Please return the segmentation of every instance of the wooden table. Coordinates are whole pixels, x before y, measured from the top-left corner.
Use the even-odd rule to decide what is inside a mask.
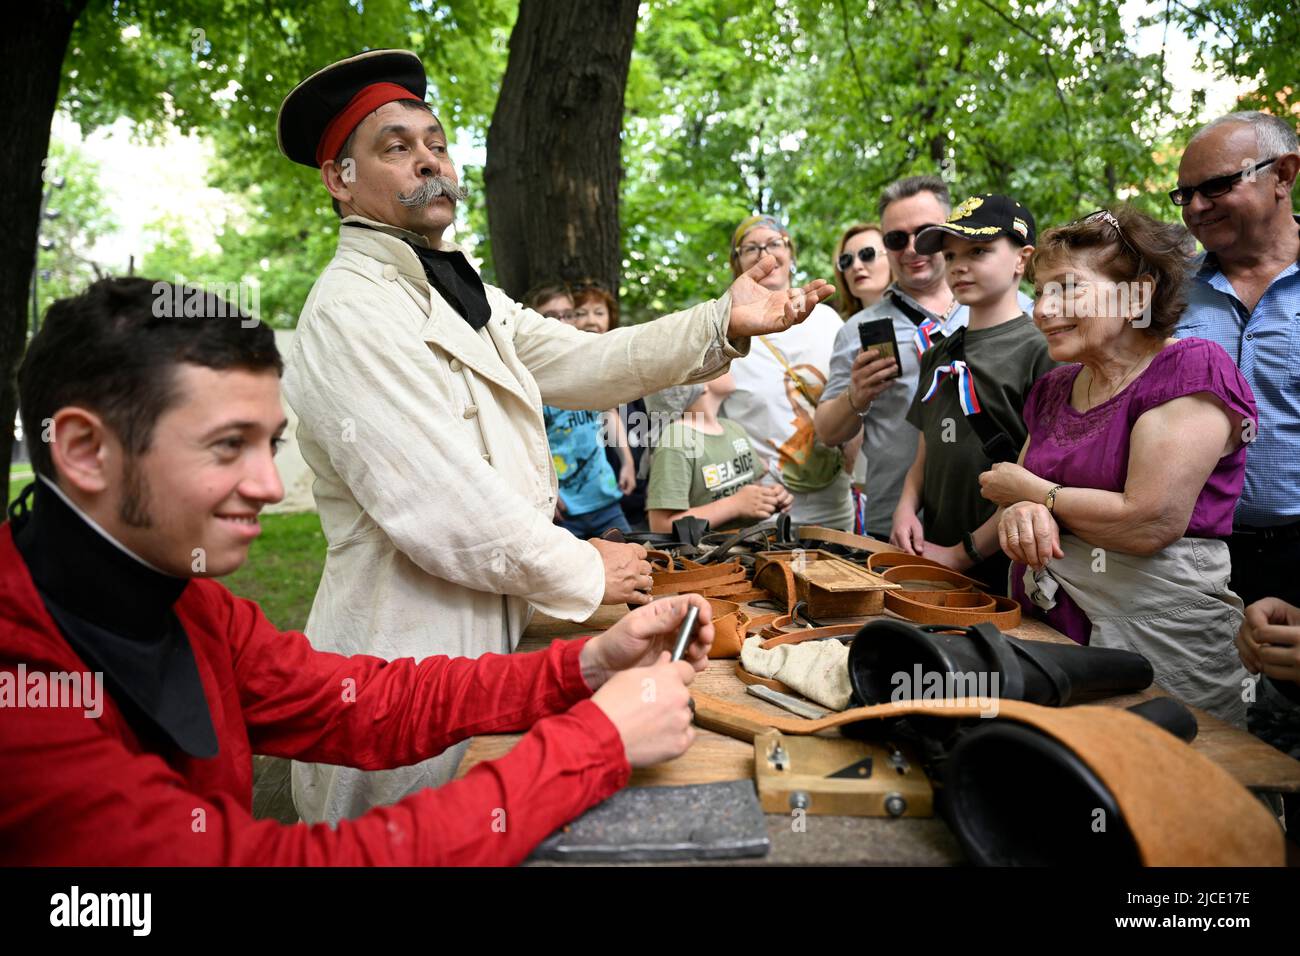
[[[806,816],[806,831],[794,832],[789,815],[767,814],[772,854],[757,862],[771,864],[886,864],[939,865],[965,862],[955,838],[941,819]],[[1246,732],[1193,707],[1200,731],[1192,746],[1224,768],[1247,787],[1256,792],[1300,792],[1300,763]],[[635,770],[629,783],[635,786],[667,786],[753,778],[753,745],[697,727],[696,741],[682,757],[654,767]],[[590,620],[582,624],[561,621],[538,614],[526,631],[518,650],[529,651],[545,647],[553,640],[597,633],[617,622],[627,611],[623,606],[602,606]],[[735,674],[735,661],[710,661],[707,670],[697,676],[692,688],[775,715],[789,716],[786,712],[749,695]],[[521,735],[494,735],[474,738],[458,770],[458,777],[480,762],[501,757],[513,747]],[[1040,621],[1027,619],[1020,627],[1006,632],[1013,637],[1068,643],[1068,639]],[[1104,704],[1125,707],[1165,693],[1152,687],[1142,693],[1111,698]]]

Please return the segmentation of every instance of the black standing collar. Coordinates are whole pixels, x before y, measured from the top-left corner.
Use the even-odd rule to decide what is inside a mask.
[[[190,641],[172,607],[190,582],[151,567],[108,536],[43,479],[36,480],[9,509],[14,531],[14,540],[44,604],[70,646],[91,666],[103,672],[107,688],[143,739],[155,745],[174,745],[193,757],[216,757],[218,744]],[[34,496],[34,505],[29,511],[28,500]]]
[[[491,316],[491,310],[481,278],[461,251],[434,249],[403,237],[399,237],[410,246],[420,261],[425,275],[430,284],[475,331],[483,330]],[[353,221],[344,225],[382,231],[367,223]]]

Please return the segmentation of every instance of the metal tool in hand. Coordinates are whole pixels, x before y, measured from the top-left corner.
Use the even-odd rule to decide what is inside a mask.
[[[674,662],[682,659],[692,638],[698,616],[699,610],[697,605],[691,604],[688,608],[684,619],[678,634],[676,643],[671,658]],[[695,712],[695,704],[692,698],[688,703],[693,716]]]
[[[683,659],[692,637],[698,616],[699,610],[698,606],[692,604],[688,609],[678,634],[671,660],[675,662]]]

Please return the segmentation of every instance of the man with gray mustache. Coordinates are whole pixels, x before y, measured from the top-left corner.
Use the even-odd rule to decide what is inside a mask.
[[[317,169],[341,219],[338,248],[303,307],[284,377],[284,394],[299,417],[299,445],[316,478],[313,489],[329,548],[306,633],[318,649],[394,659],[510,653],[535,609],[565,620],[586,621],[601,603],[645,604],[650,600],[651,570],[642,545],[579,539],[552,523],[557,487],[541,406],[606,410],[668,386],[712,380],[749,349],[749,337],[783,330],[802,320],[832,289],[820,279],[800,290],[771,293],[758,284],[777,264],[769,255],[737,280],[723,297],[649,323],[597,335],[545,318],[484,283],[461,251],[442,237],[465,193],[449,155],[446,132],[424,99],[427,81],[420,59],[408,51],[376,50],[333,64],[299,84],[282,103],[278,122],[279,146],[289,159]],[[462,755],[463,744],[415,767],[370,773],[330,765],[294,764],[294,804],[308,822],[349,818],[450,779]]]

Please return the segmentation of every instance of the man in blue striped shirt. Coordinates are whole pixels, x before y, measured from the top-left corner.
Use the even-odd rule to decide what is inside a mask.
[[[1176,335],[1214,340],[1230,353],[1251,386],[1259,409],[1259,428],[1248,448],[1245,481],[1229,543],[1232,562],[1232,586],[1248,606],[1263,597],[1276,597],[1300,606],[1300,231],[1300,220],[1293,215],[1292,192],[1300,167],[1295,127],[1287,120],[1255,111],[1224,115],[1199,130],[1188,143],[1179,166],[1178,188],[1170,193],[1190,230],[1206,251],[1189,282],[1188,305]],[[1271,744],[1300,757],[1300,685],[1260,657],[1263,678],[1248,717],[1250,729]],[[1291,827],[1300,827],[1298,808],[1289,800],[1286,810]]]
[[[1181,205],[1184,221],[1207,252],[1189,284],[1189,303],[1176,335],[1214,340],[1232,356],[1253,389],[1259,409],[1259,429],[1249,446],[1244,488],[1236,511],[1232,544],[1233,586],[1246,603],[1268,595],[1300,600],[1300,414],[1300,230],[1292,213],[1291,191],[1300,166],[1295,129],[1287,121],[1261,113],[1235,113],[1212,122],[1192,137],[1182,158],[1174,200]]]

